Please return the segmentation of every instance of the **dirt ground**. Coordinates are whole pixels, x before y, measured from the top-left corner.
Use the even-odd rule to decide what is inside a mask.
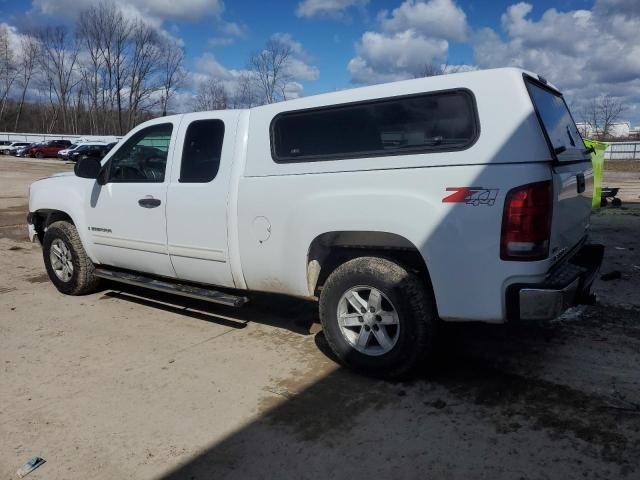
[[[333,362],[319,328],[315,303],[269,295],[255,296],[247,307],[236,310],[114,285],[87,297],[69,297],[59,294],[45,276],[40,247],[25,241],[26,194],[29,182],[71,166],[55,161],[28,161],[0,157],[0,479],[14,479],[16,470],[32,456],[41,456],[48,462],[28,476],[33,479],[144,479],[293,478],[574,479],[640,479],[640,208],[607,209],[593,217],[593,238],[608,245],[602,273],[620,272],[618,279],[597,282],[598,305],[569,310],[560,320],[537,325],[457,325],[444,327],[435,360],[410,382],[394,383],[376,381],[350,373]],[[624,176],[632,187],[639,174]]]

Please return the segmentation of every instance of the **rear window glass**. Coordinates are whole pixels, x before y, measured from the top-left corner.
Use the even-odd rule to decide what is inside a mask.
[[[562,96],[531,81],[527,81],[527,86],[534,105],[540,117],[542,125],[546,132],[553,148],[556,154],[559,159],[567,159],[577,157],[583,157],[584,146],[582,139],[568,108]]]
[[[318,109],[289,112],[278,115],[272,123],[271,135],[273,159],[278,162],[292,162],[420,153],[438,150],[455,150],[467,148],[477,137],[477,120],[472,94],[466,90],[443,92],[329,107]]]
[[[225,129],[223,121],[216,119],[210,120],[200,120],[194,121],[188,126],[185,138],[181,165],[180,182],[202,183],[206,183],[214,179],[219,169],[220,161]]]

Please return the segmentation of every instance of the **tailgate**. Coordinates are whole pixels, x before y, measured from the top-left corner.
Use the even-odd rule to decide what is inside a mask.
[[[554,187],[554,205],[550,243],[550,257],[558,258],[567,252],[584,238],[590,222],[594,181],[591,160],[562,94],[541,80],[525,76],[525,81],[537,116],[554,160],[551,168]]]
[[[553,169],[554,197],[554,205],[550,244],[550,256],[558,258],[567,252],[584,238],[590,225],[590,220],[593,190],[593,171],[590,162],[585,162],[556,165]]]

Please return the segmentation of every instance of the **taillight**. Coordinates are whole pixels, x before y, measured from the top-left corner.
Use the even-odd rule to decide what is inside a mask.
[[[502,223],[501,244],[501,260],[527,261],[540,260],[548,257],[553,205],[553,186],[551,181],[543,181],[520,186],[509,191],[506,196]]]

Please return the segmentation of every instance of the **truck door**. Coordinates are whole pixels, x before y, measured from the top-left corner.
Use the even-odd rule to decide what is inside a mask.
[[[94,253],[99,263],[163,276],[174,277],[175,273],[172,267],[167,250],[166,219],[165,213],[168,179],[164,172],[170,171],[167,163],[170,159],[180,116],[173,120],[166,120],[133,132],[105,163],[106,184],[102,186],[95,182],[87,210],[87,222],[90,237],[94,245]]]
[[[168,251],[178,278],[198,282],[227,287],[235,287],[230,265],[227,232],[227,213],[238,116],[238,112],[209,112],[192,114],[184,117],[178,133],[176,154],[168,190],[167,215]]]

